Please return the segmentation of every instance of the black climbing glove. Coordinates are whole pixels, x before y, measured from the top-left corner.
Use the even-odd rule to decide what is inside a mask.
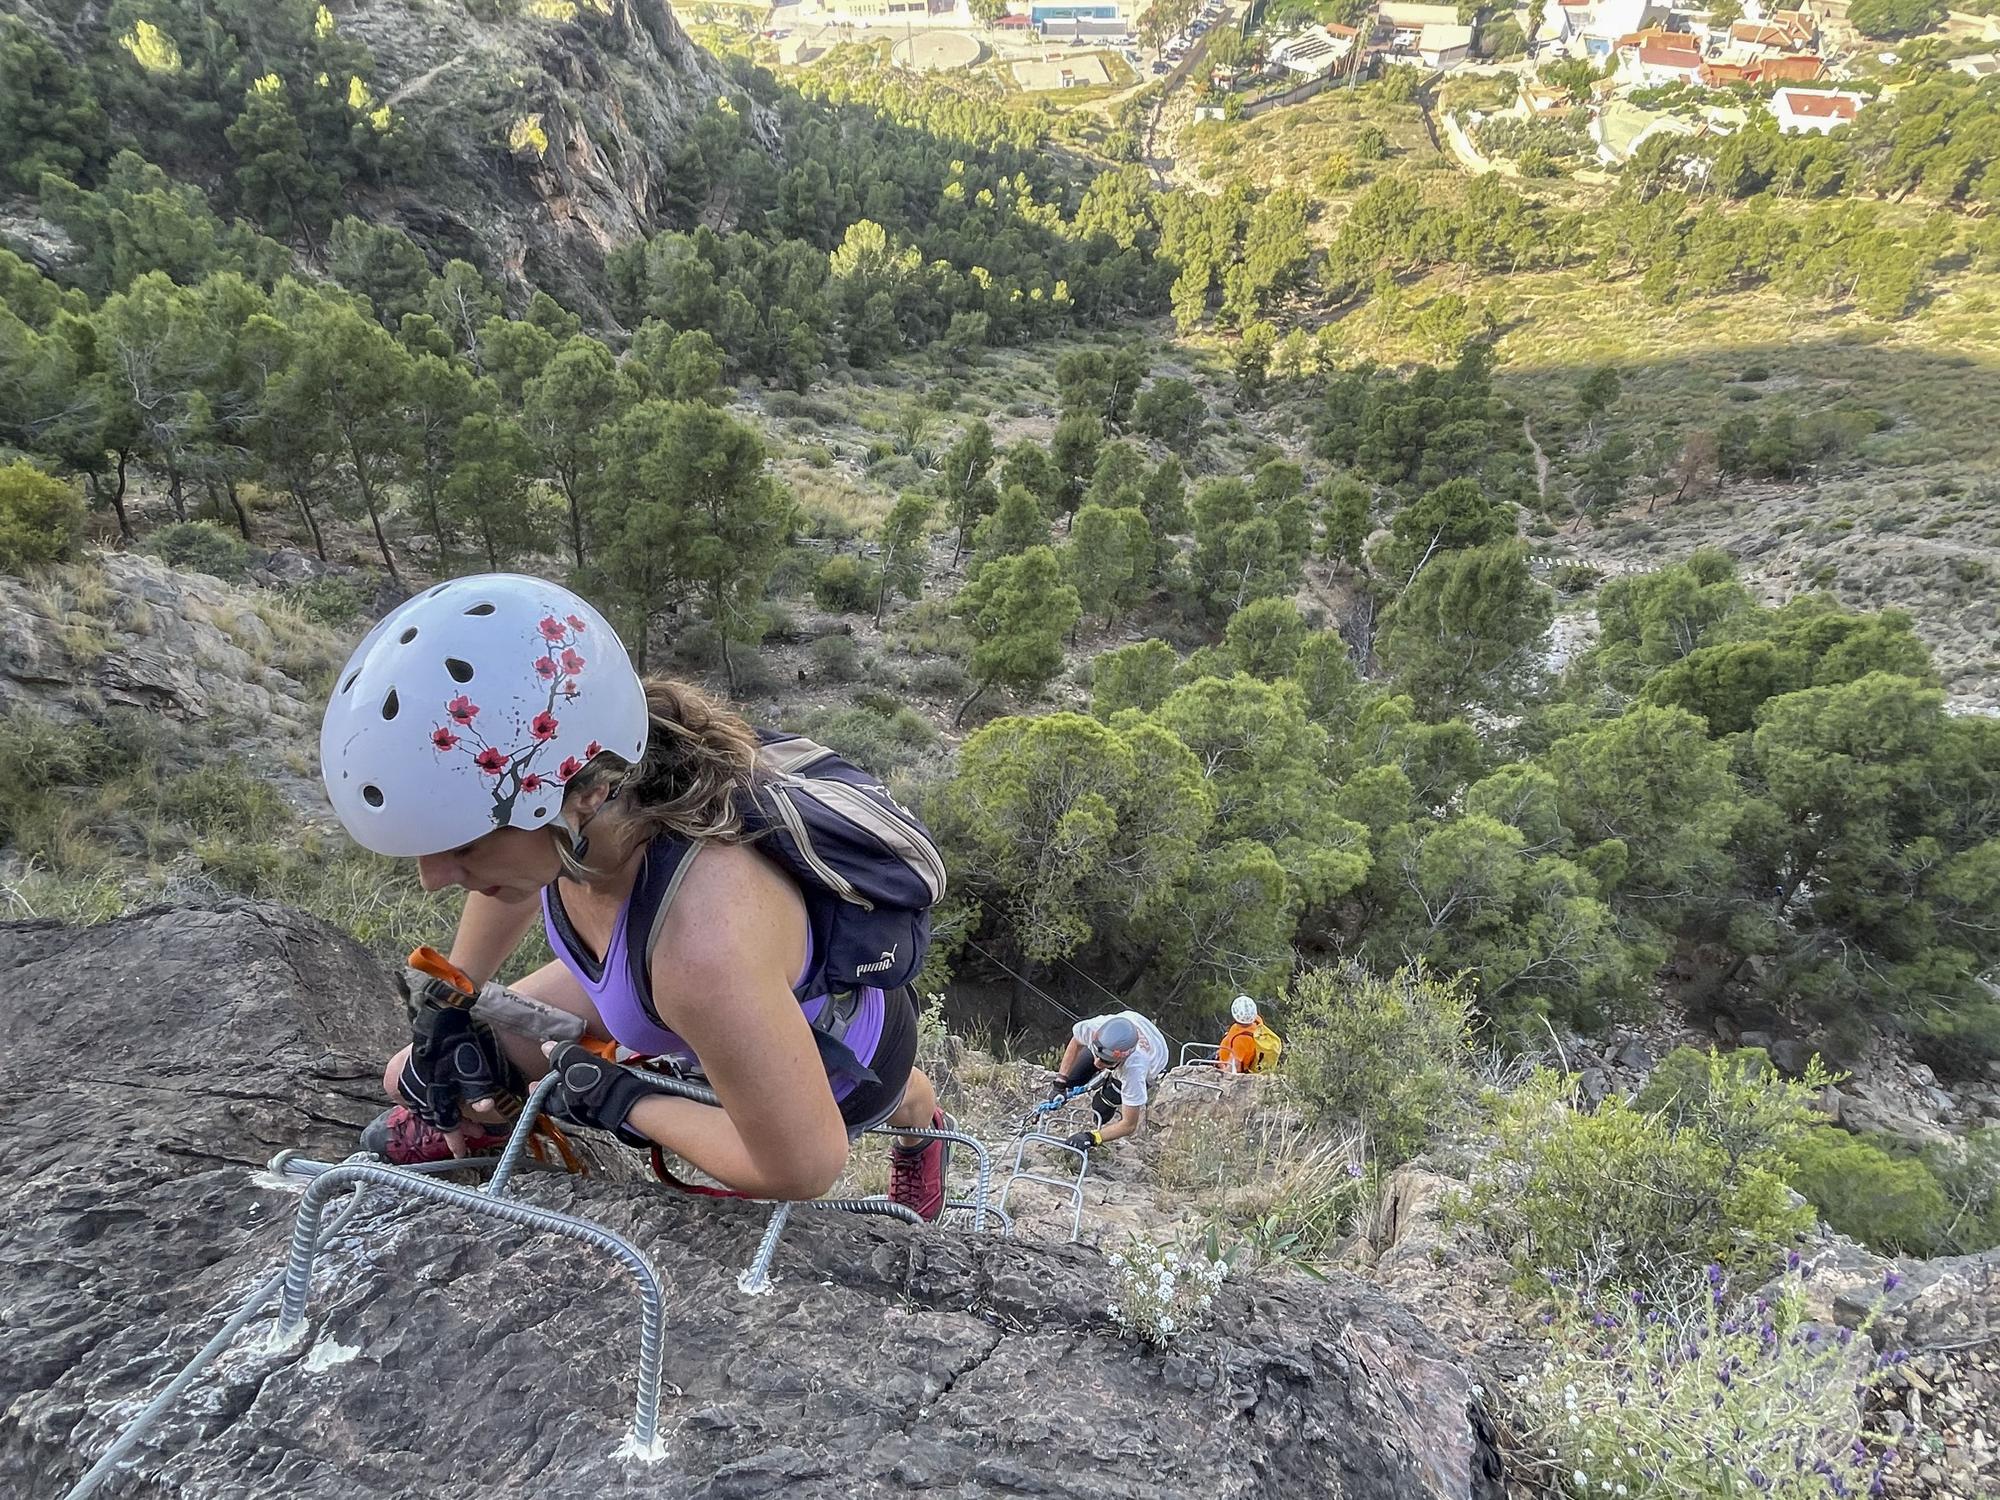
[[[1086,1151],[1102,1143],[1100,1132],[1095,1130],[1086,1130],[1077,1132],[1068,1138],[1065,1144],[1072,1148]]]
[[[548,1112],[568,1123],[610,1131],[626,1144],[644,1149],[654,1143],[625,1123],[631,1111],[640,1098],[669,1091],[653,1085],[640,1071],[607,1061],[581,1045],[566,1042],[550,1054],[551,1069],[558,1077],[558,1086],[548,1098]]]
[[[463,1105],[488,1099],[504,1118],[512,1118],[519,1110],[524,1081],[520,1072],[485,1025],[471,1016],[466,998],[441,981],[429,980],[414,984],[406,976],[402,987],[412,1031],[411,1053],[399,1081],[399,1092],[414,1114],[440,1130],[449,1131],[461,1125]]]

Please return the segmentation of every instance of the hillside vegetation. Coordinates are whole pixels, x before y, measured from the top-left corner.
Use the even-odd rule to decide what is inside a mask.
[[[1182,1037],[1211,1037],[1239,991],[1263,998],[1296,1049],[1282,1097],[1302,1133],[1276,1164],[1217,1141],[1152,1169],[1187,1188],[1236,1169],[1262,1185],[1207,1219],[1277,1273],[1333,1259],[1384,1174],[1420,1156],[1450,1170],[1490,1271],[1547,1314],[1555,1360],[1586,1387],[1669,1357],[1624,1308],[1634,1294],[1716,1309],[1830,1224],[1890,1252],[1974,1251],[2000,1240],[2000,1092],[2000,733],[1996,697],[1992,299],[2000,292],[1988,86],[1923,75],[1846,136],[1802,143],[1763,130],[1644,151],[1615,182],[1461,175],[1430,143],[1419,80],[1405,75],[1190,133],[1172,185],[1133,161],[1133,122],[886,69],[858,51],[785,79],[739,61],[673,70],[687,42],[663,11],[643,37],[660,113],[645,168],[564,101],[606,70],[634,88],[637,7],[431,3],[480,42],[580,60],[515,87],[488,73],[479,127],[358,39],[392,34],[383,9],[158,1],[0,20],[0,499],[1,639],[34,644],[0,664],[0,893],[11,911],[95,921],[160,896],[217,890],[276,896],[328,916],[387,954],[440,936],[449,911],[329,826],[300,719],[382,600],[454,573],[516,568],[564,578],[606,607],[645,670],[690,675],[880,771],[940,836],[953,877],[926,980],[957,1027],[1033,1053],[1063,1011],[1129,1003]],[[1841,1360],[1802,1341],[1788,1373],[1829,1403],[1742,1421],[1863,1490],[1881,1466]],[[1923,1144],[1821,1118],[1838,1069],[1870,1067],[1885,1049],[1961,1093]],[[499,250],[412,205],[468,160],[521,196],[524,251]],[[1618,1093],[1571,1048],[1687,1030],[1746,1042],[1726,1058],[1678,1052]],[[634,231],[547,275],[556,207],[616,188]],[[1619,1430],[1610,1395],[1594,1418],[1634,1451],[1609,1484],[1690,1472],[1685,1432]],[[1521,1391],[1521,1431],[1564,1458],[1550,1485],[1596,1496],[1566,1433]],[[254,682],[264,699],[199,692],[205,672]]]

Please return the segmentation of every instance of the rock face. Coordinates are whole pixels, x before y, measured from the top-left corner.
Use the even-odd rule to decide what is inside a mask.
[[[760,1208],[683,1198],[627,1182],[532,1174],[522,1197],[588,1215],[635,1240],[669,1284],[663,1462],[645,1466],[613,1456],[630,1414],[637,1306],[618,1269],[567,1242],[423,1207],[371,1200],[322,1253],[305,1343],[273,1353],[256,1322],[152,1432],[115,1489],[120,1496],[373,1498],[476,1494],[836,1497],[937,1490],[959,1495],[1497,1497],[1496,1458],[1466,1375],[1410,1313],[1359,1279],[1227,1284],[1216,1326],[1159,1355],[1111,1327],[1109,1269],[1092,1250],[805,1214],[779,1248],[772,1294],[745,1298],[734,1286],[763,1225]],[[0,1494],[59,1494],[278,1260],[294,1200],[246,1172],[285,1145],[336,1158],[377,1105],[379,1064],[402,1030],[385,974],[358,948],[311,920],[267,904],[155,909],[93,930],[33,922],[0,926],[0,962],[16,1023],[0,1065],[9,1148],[1,1171]]]
[[[106,550],[71,575],[79,584],[37,589],[13,577],[0,577],[0,711],[19,703],[63,720],[96,716],[105,705],[151,712],[187,730],[199,729],[239,753],[255,755],[265,776],[301,809],[324,807],[310,757],[299,759],[299,746],[315,747],[322,704],[308,679],[344,660],[346,645],[315,626],[281,642],[258,612],[258,594],[201,574],[181,573],[148,556]],[[279,552],[265,559],[284,569],[299,555]]]
[[[435,148],[430,183],[370,205],[370,217],[397,221],[437,256],[464,258],[494,275],[538,285],[593,323],[615,323],[600,302],[604,253],[661,227],[671,192],[670,161],[700,115],[729,90],[718,62],[688,38],[663,0],[576,0],[521,7],[512,19],[474,20],[460,4],[411,5],[402,0],[353,0],[337,17],[341,29],[371,46],[386,100]],[[752,123],[773,135],[760,115]]]

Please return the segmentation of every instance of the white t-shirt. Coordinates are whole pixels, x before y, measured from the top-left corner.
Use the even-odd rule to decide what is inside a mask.
[[[1132,1054],[1116,1069],[1123,1104],[1142,1108],[1147,1103],[1149,1083],[1163,1076],[1170,1066],[1170,1053],[1165,1037],[1153,1022],[1138,1013],[1130,1010],[1118,1014],[1132,1022],[1138,1031],[1139,1041]],[[1104,1024],[1114,1017],[1108,1014],[1082,1020],[1072,1028],[1072,1037],[1082,1046],[1089,1047]]]

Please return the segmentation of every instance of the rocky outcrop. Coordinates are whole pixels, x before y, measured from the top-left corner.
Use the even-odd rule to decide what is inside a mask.
[[[274,611],[283,638],[261,611],[265,603],[256,590],[237,588],[206,575],[179,572],[150,557],[110,550],[35,584],[0,575],[0,711],[18,704],[62,720],[99,717],[105,707],[145,711],[257,760],[261,774],[303,810],[325,807],[310,758],[298,748],[316,746],[321,703],[309,680],[338,666],[347,648],[332,633]],[[258,569],[273,582],[302,578],[300,554],[281,552],[262,555]]]
[[[669,163],[699,117],[729,91],[720,64],[687,37],[664,0],[556,0],[516,7],[512,18],[476,19],[458,4],[410,5],[404,0],[355,0],[337,12],[340,28],[371,46],[384,96],[433,151],[425,183],[369,204],[369,217],[397,222],[439,257],[461,257],[516,286],[539,286],[595,324],[615,323],[601,301],[603,255],[658,228],[675,189]],[[760,113],[752,122],[776,139]]]
[[[522,1197],[591,1216],[637,1242],[669,1284],[664,1461],[646,1466],[613,1456],[632,1402],[633,1299],[616,1270],[564,1241],[469,1223],[446,1210],[379,1204],[363,1208],[322,1255],[307,1343],[273,1353],[255,1323],[140,1446],[119,1495],[298,1499],[483,1494],[847,1497],[935,1490],[959,1495],[1497,1497],[1493,1450],[1467,1376],[1413,1315],[1361,1280],[1274,1279],[1228,1287],[1215,1326],[1159,1355],[1120,1334],[1108,1320],[1109,1270],[1093,1250],[815,1216],[794,1225],[777,1255],[773,1293],[748,1299],[734,1287],[763,1223],[755,1206],[686,1199],[631,1183],[536,1174],[520,1183]],[[334,1157],[376,1107],[380,1059],[401,1032],[386,976],[359,948],[314,921],[266,904],[154,910],[89,930],[35,922],[0,926],[0,967],[16,1023],[0,1065],[9,1149],[0,1172],[0,1282],[0,1494],[59,1494],[277,1259],[293,1201],[251,1170],[283,1145]]]

